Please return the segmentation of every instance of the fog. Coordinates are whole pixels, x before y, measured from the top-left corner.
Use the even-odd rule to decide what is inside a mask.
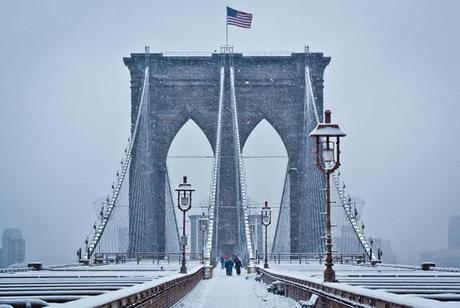
[[[460,171],[459,145],[460,121],[458,74],[460,70],[459,1],[394,0],[386,1],[197,1],[15,1],[5,0],[0,3],[0,139],[2,143],[0,154],[0,230],[9,227],[19,227],[27,241],[27,260],[39,260],[50,263],[75,261],[75,251],[82,244],[95,218],[93,201],[108,192],[129,134],[130,108],[129,72],[121,60],[132,52],[142,52],[146,44],[154,51],[213,51],[225,43],[225,5],[255,14],[252,29],[229,28],[230,43],[239,51],[303,51],[304,45],[333,58],[325,74],[324,102],[347,135],[343,142],[342,175],[350,192],[366,201],[363,217],[368,235],[391,240],[400,263],[417,263],[421,251],[447,248],[447,223],[449,215],[460,214],[457,176]],[[247,159],[249,194],[256,200],[279,200],[284,162],[277,162],[271,174]],[[180,135],[171,148],[170,155],[210,155],[212,149],[194,128]],[[245,150],[246,155],[282,155],[284,150],[276,136],[266,124]],[[182,173],[197,172],[186,168],[190,163],[169,159],[172,185],[176,185]],[[196,180],[197,186],[209,191],[210,170],[203,161],[206,178]],[[277,178],[268,184],[267,176]],[[205,192],[198,199],[206,199]]]

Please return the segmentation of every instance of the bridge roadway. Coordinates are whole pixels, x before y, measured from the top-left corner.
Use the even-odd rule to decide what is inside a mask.
[[[233,276],[226,276],[225,271],[219,268],[221,267],[216,267],[213,272],[213,278],[208,280],[201,281],[192,291],[173,307],[176,308],[204,308],[208,307],[231,308],[241,308],[245,307],[258,308],[298,307],[297,302],[287,297],[275,295],[271,293],[267,292],[265,284],[255,281],[256,274],[252,274],[248,275],[243,272],[239,277],[233,270]]]

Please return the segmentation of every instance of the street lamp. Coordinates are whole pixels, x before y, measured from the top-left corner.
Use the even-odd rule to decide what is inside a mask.
[[[199,221],[199,226],[200,230],[202,233],[202,263],[204,263],[204,254],[205,238],[205,234],[208,229],[208,222],[209,220],[203,211],[201,218],[200,216]]]
[[[174,190],[177,191],[177,196],[178,208],[182,211],[183,215],[183,231],[182,236],[180,240],[182,248],[182,260],[181,264],[180,273],[187,273],[186,262],[185,258],[187,241],[186,233],[185,228],[185,220],[186,212],[191,209],[192,203],[192,192],[196,190],[192,188],[191,184],[187,183],[187,176],[183,176],[183,183],[179,184],[179,186]]]
[[[264,268],[268,268],[268,249],[267,232],[267,228],[271,223],[271,210],[269,206],[267,201],[265,201],[265,204],[263,208],[262,206],[261,217],[261,222],[262,224],[265,228],[265,242],[264,261]]]
[[[310,137],[316,137],[316,165],[326,176],[326,228],[326,268],[324,272],[324,282],[335,282],[335,273],[333,269],[332,246],[331,226],[330,187],[330,175],[340,167],[340,137],[344,137],[347,135],[342,132],[338,125],[331,123],[331,110],[326,110],[324,115],[325,119],[325,123],[319,123],[314,130],[310,133]]]

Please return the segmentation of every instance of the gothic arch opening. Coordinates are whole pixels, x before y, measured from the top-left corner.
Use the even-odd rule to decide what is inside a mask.
[[[176,194],[174,190],[182,180],[183,175],[188,176],[188,181],[196,190],[193,194],[192,206],[191,210],[187,212],[188,216],[195,215],[199,215],[203,212],[207,213],[207,209],[210,192],[211,175],[213,162],[213,150],[206,136],[200,127],[190,118],[176,134],[169,148],[167,156],[167,165],[173,199],[174,204],[176,205]],[[174,207],[180,235],[182,231],[182,213],[174,205]],[[190,218],[186,219],[186,232],[191,235],[190,224]]]
[[[262,119],[250,134],[243,148],[243,152],[250,207],[250,215],[260,214],[260,209],[264,201],[268,201],[269,205],[272,209],[272,222],[269,228],[268,237],[270,251],[274,236],[276,227],[283,190],[288,161],[287,152],[284,144],[280,136],[269,122],[264,119]]]

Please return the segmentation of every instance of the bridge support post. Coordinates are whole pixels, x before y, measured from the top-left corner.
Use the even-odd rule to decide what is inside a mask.
[[[250,274],[255,272],[256,271],[255,269],[255,265],[251,262],[252,263],[248,264],[247,269],[247,274]]]
[[[210,264],[208,260],[205,264],[204,269],[204,274],[203,279],[211,279],[213,274],[213,268],[211,264]]]

